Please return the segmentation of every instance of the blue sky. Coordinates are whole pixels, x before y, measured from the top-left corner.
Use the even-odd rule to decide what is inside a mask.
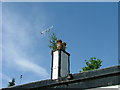
[[[70,69],[71,73],[79,73],[82,67],[86,66],[84,60],[88,60],[92,57],[96,57],[102,60],[102,68],[103,68],[119,64],[118,63],[118,3],[116,2],[112,3],[108,2],[107,3],[103,2],[104,3],[97,2],[99,3],[88,2],[84,3],[82,2],[72,3],[68,2],[64,3],[47,2],[45,3],[41,2],[37,3],[30,2],[16,3],[14,2],[8,3],[7,2],[2,4],[2,72],[0,75],[2,75],[2,87],[7,87],[9,81],[14,77],[16,80],[16,85],[22,84],[35,81],[41,80],[50,79],[51,73],[51,51],[48,47],[49,41],[48,43],[49,37],[48,39],[49,34],[53,32],[56,34],[59,39],[61,39],[67,43],[67,50],[70,54]],[[40,32],[41,31],[52,25],[54,26],[50,33],[47,33],[41,37]],[[24,75],[23,76],[22,80],[20,84],[20,75]]]

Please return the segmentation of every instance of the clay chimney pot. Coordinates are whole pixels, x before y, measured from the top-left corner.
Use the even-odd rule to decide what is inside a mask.
[[[62,45],[66,46],[66,43],[64,42],[62,42]]]
[[[61,43],[62,43],[62,40],[57,40],[57,44],[58,42]]]

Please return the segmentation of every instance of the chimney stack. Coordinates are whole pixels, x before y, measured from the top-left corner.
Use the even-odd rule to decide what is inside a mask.
[[[66,52],[65,48],[66,50],[66,43],[64,42],[61,41],[63,40],[57,40],[57,50],[52,52],[52,62],[51,75],[51,79],[59,79],[57,78],[65,76],[69,74],[70,74],[70,59],[69,61],[70,54],[67,52]]]

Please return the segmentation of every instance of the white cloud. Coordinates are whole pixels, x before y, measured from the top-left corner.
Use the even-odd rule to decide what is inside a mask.
[[[1,71],[0,73],[0,81],[1,85],[0,83],[0,88],[2,88],[3,84],[2,80],[7,81],[5,82],[10,82],[11,80],[11,78],[5,74],[4,75]]]
[[[3,84],[2,80],[3,82],[3,80],[7,82],[10,82],[12,79],[8,76],[5,74],[1,72],[0,73],[0,88],[2,88]]]
[[[28,71],[29,73],[29,71],[33,72],[33,73],[38,75],[44,78],[48,78],[49,76],[49,75],[45,69],[39,65],[38,65],[34,62],[33,62],[30,60],[28,59],[30,59],[29,56],[27,57],[28,56],[24,57],[25,53],[26,52],[21,52],[19,49],[15,48],[16,47],[12,44],[8,44],[10,45],[9,48],[10,49],[5,49],[4,47],[4,49],[6,52],[5,51],[6,57],[5,61],[6,60],[5,62],[7,63],[4,63],[12,67],[14,64],[14,68],[15,66],[17,70],[18,67],[19,70]]]
[[[44,68],[32,62],[31,62],[28,60],[22,58],[17,60],[16,59],[16,64],[20,66],[22,70],[29,71],[31,71],[45,78],[48,78],[49,75]]]
[[[2,73],[0,73],[0,77],[2,77],[1,81],[2,79],[8,82],[11,81],[11,78],[6,75]]]
[[[30,56],[27,56],[27,52],[28,52],[30,51],[25,51],[26,48],[30,48],[34,46],[35,45],[32,45],[34,42],[35,41],[33,33],[37,32],[38,33],[40,32],[38,31],[33,31],[32,28],[31,23],[28,21],[23,17],[19,14],[15,12],[7,10],[6,9],[5,13],[2,13],[5,15],[3,21],[3,48],[2,46],[3,52],[3,59],[5,60],[4,62],[6,66],[12,67],[17,66],[16,69],[22,70],[24,71],[28,71],[28,72],[30,71],[34,73],[35,74],[42,76],[42,78],[48,78],[49,74],[47,73],[46,69],[42,67],[39,65],[38,65],[34,62],[32,62]],[[22,66],[22,69],[21,68]]]

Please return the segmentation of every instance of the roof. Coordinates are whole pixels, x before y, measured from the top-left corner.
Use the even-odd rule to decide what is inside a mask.
[[[36,90],[44,88],[79,88],[86,89],[99,87],[108,86],[116,85],[120,85],[120,65],[116,65],[116,66],[109,67],[101,69],[93,70],[79,73],[73,74],[68,75],[70,76],[60,77],[59,79],[53,80],[51,79],[39,81],[34,82],[21,85],[11,87],[7,88],[3,88],[2,90],[4,90],[18,88],[26,89],[33,90],[31,89]]]

